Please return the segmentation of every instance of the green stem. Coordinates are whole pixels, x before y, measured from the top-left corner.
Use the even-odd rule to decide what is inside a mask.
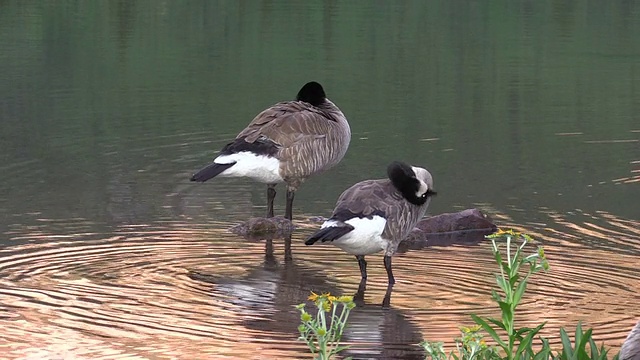
[[[508,337],[509,339],[508,343],[509,351],[507,355],[507,359],[511,360],[513,356],[514,337],[513,328],[513,313],[512,309],[513,301],[513,291],[511,283],[511,273],[514,267],[511,257],[511,244],[512,236],[507,234],[507,254],[509,270],[509,279],[506,280],[509,282],[508,293],[504,295],[506,295],[506,299],[509,303],[509,310],[511,311],[510,318],[506,325]]]
[[[327,334],[326,321],[324,307],[320,308],[318,313],[320,317],[321,321],[320,322],[321,329],[325,330],[325,334],[323,335],[318,336],[318,343],[320,350],[319,352],[322,360],[326,360],[326,340]]]
[[[344,331],[348,317],[350,313],[350,309],[347,306],[347,304],[343,304],[343,307],[339,324],[340,324],[339,338],[340,338]]]
[[[511,266],[511,254],[510,250],[511,240],[511,235],[507,235],[507,257],[509,266]]]

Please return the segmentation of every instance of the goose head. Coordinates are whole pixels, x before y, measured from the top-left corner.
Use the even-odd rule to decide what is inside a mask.
[[[433,178],[429,171],[423,168],[411,166],[405,163],[398,161],[394,161],[388,166],[387,173],[393,185],[402,195],[406,200],[415,205],[420,206],[424,205],[430,197],[437,194],[433,189]]]

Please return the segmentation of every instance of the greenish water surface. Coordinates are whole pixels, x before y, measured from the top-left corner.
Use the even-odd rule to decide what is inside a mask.
[[[10,357],[37,356],[176,358],[299,358],[306,350],[295,340],[295,316],[285,325],[292,308],[308,294],[306,284],[320,284],[336,292],[355,292],[359,275],[355,260],[333,247],[306,248],[301,241],[315,225],[306,220],[311,216],[328,216],[339,193],[359,180],[384,177],[387,164],[396,159],[430,168],[439,195],[431,202],[430,215],[479,207],[502,226],[514,226],[537,236],[549,250],[552,271],[533,286],[524,321],[550,320],[550,336],[557,336],[557,329],[584,319],[609,346],[618,347],[640,311],[637,269],[640,239],[640,3],[633,1],[524,1],[496,2],[438,1],[59,1],[0,1],[0,298],[2,351]],[[299,229],[294,235],[295,269],[284,264],[276,241],[276,263],[264,261],[264,244],[247,241],[225,232],[229,226],[265,212],[265,186],[248,180],[215,179],[204,184],[189,183],[189,175],[207,162],[261,110],[278,101],[292,99],[304,82],[318,80],[350,121],[353,137],[347,155],[337,167],[306,182],[297,194],[293,209]],[[416,343],[423,338],[451,341],[467,314],[487,307],[493,267],[487,245],[472,247],[445,247],[404,254],[393,261],[397,279],[392,310],[385,313],[373,305],[356,314],[348,341],[356,343],[355,358],[421,358]],[[385,279],[382,260],[372,256],[368,302],[379,303]],[[213,284],[198,284],[186,274],[195,269],[222,276]],[[279,215],[285,210],[282,186],[275,204]]]

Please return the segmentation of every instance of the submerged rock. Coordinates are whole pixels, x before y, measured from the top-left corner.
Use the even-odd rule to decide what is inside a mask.
[[[447,244],[454,242],[460,242],[467,243],[480,241],[484,239],[484,235],[490,234],[496,231],[497,227],[490,218],[479,210],[474,208],[454,213],[447,213],[422,219],[416,226],[405,243],[409,248],[425,246],[424,241],[429,240],[429,246]],[[256,217],[234,226],[229,229],[231,233],[254,239],[272,239],[288,236],[296,228],[292,222],[283,217],[274,217],[270,218]],[[323,222],[327,219],[318,215],[308,219],[310,223],[315,224]],[[318,225],[309,225],[314,228]]]
[[[469,230],[490,230],[492,233],[498,230],[490,217],[480,211],[479,209],[473,208],[454,213],[446,213],[422,219],[415,227],[414,232],[423,233],[438,233],[458,231]]]
[[[256,218],[252,218],[247,221],[231,227],[229,231],[235,234],[251,238],[272,238],[283,237],[291,233],[296,228],[291,221],[283,217],[278,217],[266,218],[258,217]]]
[[[405,241],[401,242],[397,252],[420,249],[430,246],[447,246],[455,244],[474,245],[484,240],[486,235],[492,234],[497,231],[497,227],[493,222],[491,218],[477,209],[473,208],[454,213],[446,213],[422,219],[416,226]]]

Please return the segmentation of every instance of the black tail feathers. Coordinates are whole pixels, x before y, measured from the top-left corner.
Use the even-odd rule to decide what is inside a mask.
[[[203,182],[208,180],[218,175],[235,164],[235,162],[228,164],[221,164],[213,163],[200,170],[190,178],[191,181]]]
[[[353,230],[354,228],[353,226],[346,224],[342,226],[332,226],[324,228],[318,231],[309,237],[305,242],[306,245],[311,245],[320,240],[323,242],[335,240],[343,236]]]

